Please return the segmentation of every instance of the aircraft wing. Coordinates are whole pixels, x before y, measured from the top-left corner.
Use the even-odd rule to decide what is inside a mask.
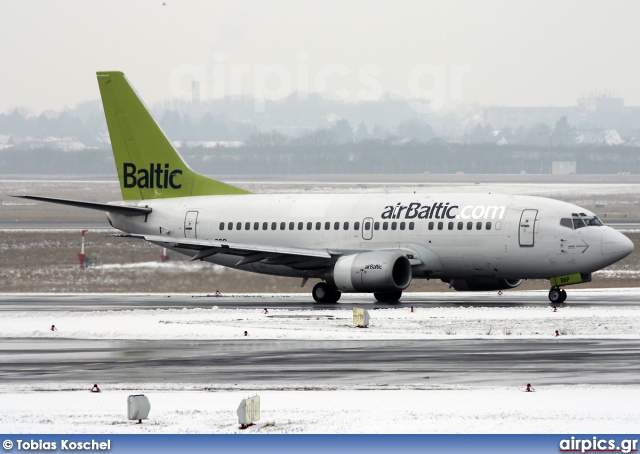
[[[287,265],[296,268],[312,269],[325,267],[334,263],[341,254],[340,252],[332,252],[321,249],[313,249],[237,243],[196,239],[180,238],[174,238],[165,236],[153,235],[125,234],[116,234],[111,236],[127,238],[134,238],[143,239],[160,246],[165,247],[193,250],[194,254],[191,260],[201,260],[207,257],[218,254],[232,255],[241,257],[236,266],[244,265],[261,261],[266,263]]]

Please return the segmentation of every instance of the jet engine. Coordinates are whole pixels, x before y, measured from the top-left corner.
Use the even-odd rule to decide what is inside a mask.
[[[484,291],[501,290],[514,288],[519,286],[524,281],[521,279],[503,279],[489,278],[485,279],[481,278],[475,279],[452,279],[450,282],[451,287],[458,291]]]
[[[373,251],[341,257],[336,263],[333,269],[331,278],[340,292],[384,292],[401,291],[408,287],[412,278],[412,269],[408,258],[400,252],[395,251]]]

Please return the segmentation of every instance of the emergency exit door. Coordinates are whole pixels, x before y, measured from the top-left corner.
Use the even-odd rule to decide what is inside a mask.
[[[185,238],[190,238],[197,239],[197,234],[196,229],[198,213],[197,211],[188,211],[185,217],[184,230]]]
[[[373,218],[368,217],[363,220],[362,227],[362,238],[365,240],[371,240],[373,236],[373,227],[374,223]]]
[[[526,209],[528,210],[523,210],[520,221],[519,232],[519,243],[521,247],[533,247],[535,242],[535,229],[537,213],[538,210]]]

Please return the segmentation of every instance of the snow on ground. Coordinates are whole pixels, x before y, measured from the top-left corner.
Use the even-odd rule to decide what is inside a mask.
[[[303,383],[283,386],[242,383],[238,385],[152,384],[105,384],[100,394],[89,393],[86,384],[44,382],[36,385],[7,384],[0,389],[0,433],[239,433],[236,410],[242,398],[257,394],[261,397],[261,420],[244,433],[636,433],[640,423],[640,386],[582,385],[541,386],[532,393],[524,392],[524,387],[414,384],[375,389],[371,386],[340,385],[308,386]],[[549,306],[490,307],[429,307],[423,304],[412,313],[408,308],[370,310],[371,326],[368,330],[353,327],[349,298],[347,294],[336,309],[327,310],[283,310],[272,308],[264,315],[260,309],[226,309],[216,305],[209,309],[171,309],[79,312],[67,311],[36,312],[4,311],[0,320],[0,331],[5,338],[159,339],[243,339],[242,332],[248,330],[252,339],[365,339],[548,338],[557,328],[566,332],[559,340],[581,338],[640,338],[640,308],[620,306],[568,306],[553,312]],[[150,418],[139,426],[126,419],[127,395],[146,394],[151,402]],[[599,303],[611,297],[637,294],[637,289],[574,291]],[[445,303],[460,298],[452,293],[424,293],[424,300]],[[274,306],[284,299],[300,295],[273,295]],[[537,293],[508,291],[511,298]],[[53,332],[48,329],[53,322],[59,329]],[[538,292],[542,301],[546,292]]]
[[[520,338],[549,338],[557,331],[574,339],[595,338],[640,339],[640,308],[631,306],[565,306],[554,312],[550,306],[481,307],[463,306],[441,307],[422,305],[413,312],[407,307],[369,310],[371,326],[367,329],[357,329],[353,323],[352,307],[358,305],[356,300],[349,305],[350,295],[345,295],[335,309],[305,309],[270,309],[268,314],[263,314],[261,309],[222,308],[214,304],[232,299],[232,294],[219,298],[208,298],[213,307],[207,308],[76,312],[72,311],[4,312],[0,322],[2,337],[17,338],[131,339],[239,339],[246,330],[252,339],[335,340],[429,339]],[[412,294],[423,295],[425,302],[444,303],[459,300],[459,295],[451,293]],[[592,295],[593,301],[603,301],[617,294],[610,289],[574,291],[571,294]],[[273,296],[273,306],[283,299],[308,298],[308,295],[284,294]],[[545,301],[546,292],[513,292],[508,292],[509,299],[523,295],[540,295],[540,301]],[[483,296],[493,296],[490,302],[495,302],[495,293],[478,293],[474,299],[476,306]],[[56,325],[57,331],[49,331],[52,324]]]
[[[640,387],[583,386],[575,387],[560,386],[540,389],[528,394],[523,388],[506,387],[498,388],[462,387],[425,389],[375,390],[340,389],[316,390],[228,390],[206,391],[199,389],[168,390],[160,386],[146,388],[104,387],[99,395],[84,389],[68,389],[56,392],[44,392],[48,388],[4,387],[0,394],[0,433],[218,433],[383,433],[387,434],[448,433],[636,433],[640,423]],[[242,399],[258,394],[261,402],[261,417],[258,423],[245,431],[239,431],[236,410]],[[149,419],[140,425],[127,419],[127,395],[144,393],[152,403]]]

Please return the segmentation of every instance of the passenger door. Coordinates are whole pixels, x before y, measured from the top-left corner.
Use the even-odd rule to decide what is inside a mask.
[[[197,234],[196,230],[198,213],[197,211],[188,211],[185,216],[184,229],[185,238],[197,239]]]
[[[535,228],[537,213],[538,210],[527,209],[522,211],[519,227],[519,243],[521,247],[533,247],[535,242]]]

